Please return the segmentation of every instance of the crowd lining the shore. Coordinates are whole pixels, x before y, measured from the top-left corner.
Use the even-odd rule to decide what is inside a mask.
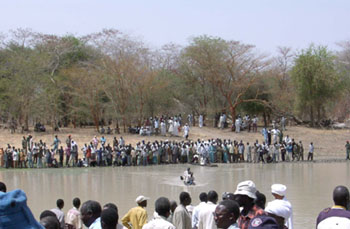
[[[206,165],[213,163],[272,163],[294,161],[313,161],[314,146],[311,141],[306,148],[301,140],[296,141],[288,135],[284,137],[283,133],[286,127],[286,120],[283,116],[278,124],[273,121],[271,129],[264,128],[260,129],[264,141],[247,142],[228,139],[205,139],[189,140],[190,128],[194,123],[193,116],[188,114],[187,123],[183,125],[181,115],[171,117],[162,116],[147,119],[142,127],[132,128],[131,132],[143,135],[159,135],[168,136],[170,140],[158,140],[151,142],[143,140],[134,145],[127,144],[123,138],[113,138],[113,142],[108,142],[103,134],[105,130],[101,128],[101,137],[96,136],[80,148],[69,134],[63,143],[56,134],[51,144],[41,140],[37,141],[30,135],[22,137],[22,147],[18,148],[9,144],[4,148],[0,148],[0,166],[4,168],[38,168],[114,166],[131,166],[186,163]],[[242,118],[238,116],[231,129],[238,133],[243,130],[256,132],[258,119],[255,115],[252,119],[248,114]],[[216,116],[214,126],[221,129],[227,128],[228,124],[226,114]],[[172,136],[178,136],[182,129],[184,140],[171,140]],[[204,126],[204,119],[201,114],[198,119],[199,128]],[[347,141],[346,147],[347,159],[350,159],[350,145]]]

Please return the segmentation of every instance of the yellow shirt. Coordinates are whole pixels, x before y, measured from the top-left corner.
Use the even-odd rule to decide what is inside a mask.
[[[143,225],[147,223],[147,217],[148,219],[147,213],[145,209],[139,206],[131,209],[128,212],[121,220],[122,224],[129,229],[142,229]]]

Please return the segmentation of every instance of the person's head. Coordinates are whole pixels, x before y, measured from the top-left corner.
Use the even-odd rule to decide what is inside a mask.
[[[164,197],[161,197],[157,199],[155,203],[155,210],[158,214],[158,215],[162,216],[166,218],[168,218],[170,214],[170,207],[171,205],[169,199]]]
[[[218,200],[218,195],[216,191],[212,190],[208,192],[208,201],[212,202],[212,203],[216,204]]]
[[[259,207],[263,209],[265,209],[266,200],[266,196],[262,193],[258,191],[257,190],[256,195],[255,204]]]
[[[283,228],[283,226],[287,219],[289,219],[292,213],[292,210],[290,204],[283,200],[277,199],[268,203],[265,209],[265,211],[269,216],[273,217],[280,226],[280,228]]]
[[[234,200],[234,194],[229,192],[224,192],[222,195],[222,200]]]
[[[137,201],[135,202],[139,205],[138,206],[146,208],[144,207],[147,207],[147,200],[150,198],[140,195],[142,196],[138,196],[135,201]]]
[[[175,210],[177,206],[178,206],[176,201],[172,200],[171,202],[170,200],[170,211],[173,213]]]
[[[253,206],[254,202],[254,201],[256,198],[256,188],[254,182],[248,180],[242,182],[237,185],[237,188],[234,194],[235,195],[235,199],[241,207],[243,207],[247,209]]]
[[[222,228],[225,229],[229,227],[231,225],[235,223],[238,218],[240,214],[239,206],[237,202],[232,200],[224,200],[219,203],[216,208],[214,212],[214,219],[216,224],[218,228]]]
[[[110,208],[114,210],[115,210],[115,211],[117,215],[117,222],[119,219],[118,209],[117,206],[113,203],[108,203],[103,206],[103,210]]]
[[[76,198],[73,199],[73,206],[78,209],[79,209],[79,208],[81,204],[81,203],[80,199],[76,197]]]
[[[82,206],[80,211],[81,213],[81,219],[85,226],[88,227],[98,218],[100,217],[101,213],[101,206],[97,201],[89,200],[85,202],[84,202]]]
[[[6,183],[0,182],[0,192],[2,192],[6,193],[7,189],[6,185],[4,184]]]
[[[45,217],[40,219],[40,224],[46,229],[60,229],[60,224],[56,216],[47,216]]]
[[[58,199],[56,202],[56,206],[60,209],[62,209],[64,206],[64,201],[62,199]]]
[[[344,207],[348,209],[349,207],[349,191],[347,187],[343,186],[338,186],[334,189],[333,194],[333,200],[335,204],[335,205],[339,205]]]
[[[201,202],[207,202],[208,201],[208,197],[207,193],[203,192],[201,194],[200,192],[199,198]]]
[[[101,214],[101,225],[102,229],[115,229],[117,225],[118,221],[118,215],[114,208],[108,208],[106,209],[104,209]]]
[[[286,194],[287,187],[285,185],[281,184],[273,184],[271,187],[271,192],[273,196],[277,199],[283,199]]]
[[[189,193],[187,192],[181,192],[179,198],[181,204],[185,206],[189,205],[190,203],[191,205],[191,198]]]
[[[39,218],[40,220],[44,218],[49,216],[53,216],[57,218],[56,214],[53,212],[49,210],[45,210],[40,214]]]

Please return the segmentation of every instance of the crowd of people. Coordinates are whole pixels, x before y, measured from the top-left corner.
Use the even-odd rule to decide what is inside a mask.
[[[248,180],[239,183],[234,193],[224,192],[219,201],[219,195],[215,190],[200,193],[197,205],[193,205],[190,193],[186,192],[181,192],[178,200],[170,200],[166,197],[160,197],[155,200],[155,212],[149,217],[146,209],[149,198],[142,195],[138,196],[135,201],[137,206],[132,208],[119,220],[119,214],[117,205],[113,203],[107,203],[102,207],[98,201],[88,200],[82,204],[78,197],[73,199],[71,207],[66,214],[62,211],[65,205],[62,199],[56,200],[56,207],[49,210],[43,210],[39,217],[40,222],[36,221],[26,203],[27,201],[25,193],[18,189],[7,193],[6,185],[0,181],[0,228],[21,228],[74,229],[82,229],[84,224],[88,229],[121,229],[126,228],[131,229],[214,229],[218,228],[229,229],[257,229],[261,228],[278,229],[293,229],[293,211],[292,204],[286,199],[287,187],[282,184],[272,184],[271,189],[271,201],[266,204],[266,196],[257,190],[253,181]],[[321,211],[316,220],[316,228],[320,229],[327,228],[350,228],[350,213],[349,209],[350,199],[348,187],[338,185],[333,192],[333,200],[335,205]]]
[[[254,163],[265,163],[304,160],[304,147],[302,141],[298,142],[288,136],[282,138],[281,130],[273,129],[269,131],[263,128],[262,132],[265,140],[260,143],[258,140],[252,143],[227,139],[213,139],[203,140],[199,139],[194,141],[186,139],[179,141],[175,141],[163,140],[151,142],[143,140],[134,145],[126,144],[125,140],[121,136],[118,140],[115,136],[110,144],[103,135],[99,139],[96,135],[90,142],[85,144],[80,148],[69,134],[63,144],[56,134],[51,145],[40,140],[36,143],[31,135],[22,138],[22,147],[19,148],[9,145],[4,149],[0,148],[0,166],[6,168],[33,168],[62,167],[115,166],[130,166],[184,163],[197,163],[203,165],[214,163],[239,163],[243,162]],[[308,160],[313,160],[314,147],[312,141],[308,148]]]
[[[132,166],[183,163],[197,163],[203,165],[214,163],[239,163],[243,162],[254,163],[272,163],[294,161],[314,160],[314,145],[312,141],[305,146],[301,140],[297,141],[289,136],[283,136],[287,119],[282,117],[278,125],[274,120],[271,128],[262,127],[261,132],[263,137],[262,141],[246,142],[242,140],[224,139],[201,139],[189,140],[190,127],[195,123],[192,115],[188,115],[185,125],[181,115],[170,117],[166,116],[152,117],[146,120],[143,126],[139,128],[138,133],[142,135],[158,135],[169,136],[169,140],[156,140],[152,142],[143,140],[134,145],[127,144],[123,138],[114,137],[112,142],[108,142],[104,135],[92,137],[91,141],[79,146],[75,140],[69,134],[64,142],[56,135],[52,142],[37,141],[31,135],[23,136],[20,147],[16,147],[9,144],[4,148],[0,148],[0,167],[9,168],[85,167],[106,166]],[[256,132],[258,119],[256,116],[252,117],[246,115],[242,118],[238,116],[232,127],[237,133],[243,130]],[[228,127],[226,114],[222,113],[217,116],[214,125],[222,129]],[[346,158],[350,160],[350,145],[347,141],[346,147]],[[203,114],[198,117],[198,125],[203,128]],[[179,136],[179,131],[183,131],[183,139],[171,138],[171,136]]]

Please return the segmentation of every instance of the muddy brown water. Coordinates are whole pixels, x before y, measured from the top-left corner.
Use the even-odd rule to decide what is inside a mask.
[[[139,195],[144,195],[150,197],[147,208],[149,218],[154,212],[154,201],[159,197],[164,196],[177,201],[181,191],[188,191],[192,197],[192,205],[199,204],[198,196],[202,191],[216,190],[220,196],[225,191],[234,192],[237,184],[241,181],[249,179],[254,181],[258,190],[265,194],[268,202],[274,199],[270,193],[270,186],[275,183],[281,183],[288,186],[287,197],[293,206],[295,228],[308,228],[315,227],[315,222],[318,214],[322,209],[332,205],[332,192],[334,187],[341,184],[350,188],[350,162],[341,162],[337,163],[290,163],[268,164],[221,164],[217,167],[210,167],[190,166],[195,175],[197,186],[185,187],[179,177],[188,166],[184,165],[166,165],[142,167],[88,168],[50,169],[0,170],[0,180],[5,182],[9,191],[18,188],[26,192],[28,199],[28,204],[37,219],[43,210],[54,208],[57,199],[62,198],[65,202],[64,213],[71,209],[73,197],[79,197],[83,202],[90,199],[99,201],[103,205],[111,201],[118,205],[120,218],[131,208],[135,206],[135,198]]]

